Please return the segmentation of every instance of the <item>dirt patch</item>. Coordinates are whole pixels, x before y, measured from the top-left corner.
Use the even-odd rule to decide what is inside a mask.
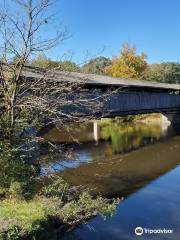
[[[5,219],[0,218],[0,233],[4,232],[8,230],[10,226],[14,225],[15,223],[13,220]]]

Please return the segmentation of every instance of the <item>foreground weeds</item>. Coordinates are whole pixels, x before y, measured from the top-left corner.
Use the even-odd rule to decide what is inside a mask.
[[[106,199],[99,197],[94,198],[86,191],[73,194],[70,187],[65,183],[63,179],[59,178],[54,182],[43,188],[41,190],[32,200],[26,200],[16,195],[16,198],[7,198],[0,201],[0,239],[4,240],[27,239],[40,239],[44,240],[48,239],[56,239],[57,235],[82,223],[84,223],[90,218],[97,215],[100,215],[104,217],[112,215],[115,211],[118,200],[114,200],[110,202]]]

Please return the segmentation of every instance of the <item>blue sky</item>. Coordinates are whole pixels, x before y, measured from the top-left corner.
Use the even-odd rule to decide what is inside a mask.
[[[68,58],[72,56],[72,60],[78,63],[82,63],[89,58],[100,55],[110,57],[118,55],[121,47],[124,42],[136,45],[138,54],[139,52],[144,51],[148,57],[148,62],[153,63],[168,61],[180,62],[180,0],[56,0],[56,4],[52,8],[52,13],[56,13],[56,27],[60,27],[59,22],[61,22],[64,27],[67,27],[68,31],[71,35],[69,39],[65,41],[63,45],[48,53],[47,56],[57,60],[64,56]],[[46,29],[46,33],[51,37],[52,33],[51,29]],[[11,3],[10,7],[14,12],[14,7]],[[0,0],[0,5],[2,4],[2,0]],[[88,50],[89,54],[86,55]]]
[[[90,53],[90,56],[101,54],[102,55],[110,57],[113,55],[118,55],[120,49],[123,42],[128,42],[136,45],[138,52],[144,51],[148,56],[148,62],[175,61],[180,61],[180,0],[151,0],[147,1],[143,0],[58,0],[55,11],[58,13],[58,17],[68,29],[68,30],[72,35],[72,37],[64,43],[62,47],[52,53],[52,57],[56,58],[57,55],[65,53],[72,49],[74,60],[80,62],[84,60],[84,56],[87,49]]]

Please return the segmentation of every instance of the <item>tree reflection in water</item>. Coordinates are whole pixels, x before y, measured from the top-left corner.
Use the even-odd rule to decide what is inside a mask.
[[[136,124],[120,124],[116,122],[115,122],[101,128],[101,135],[102,139],[107,140],[111,140],[112,147],[113,153],[121,153],[129,151],[137,148],[143,145],[145,145],[153,142],[159,139],[163,134],[162,129],[160,125],[156,125]]]

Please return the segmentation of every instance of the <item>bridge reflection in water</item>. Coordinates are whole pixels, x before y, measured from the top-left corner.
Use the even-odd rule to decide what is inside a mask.
[[[178,136],[167,139],[167,135],[171,135],[170,129],[165,129],[158,125],[132,124],[124,124],[114,123],[101,126],[99,130],[99,141],[98,145],[90,141],[93,139],[93,127],[91,123],[74,129],[72,138],[79,139],[85,143],[78,146],[74,154],[75,154],[74,158],[77,160],[64,160],[56,157],[52,162],[45,163],[42,172],[45,173],[45,167],[51,166],[50,173],[55,173],[62,176],[64,178],[72,185],[86,185],[96,193],[101,193],[107,196],[127,196],[148,183],[174,168],[180,164],[180,137]],[[70,141],[70,137],[65,133],[56,131],[58,129],[53,129],[45,137],[55,141]]]

